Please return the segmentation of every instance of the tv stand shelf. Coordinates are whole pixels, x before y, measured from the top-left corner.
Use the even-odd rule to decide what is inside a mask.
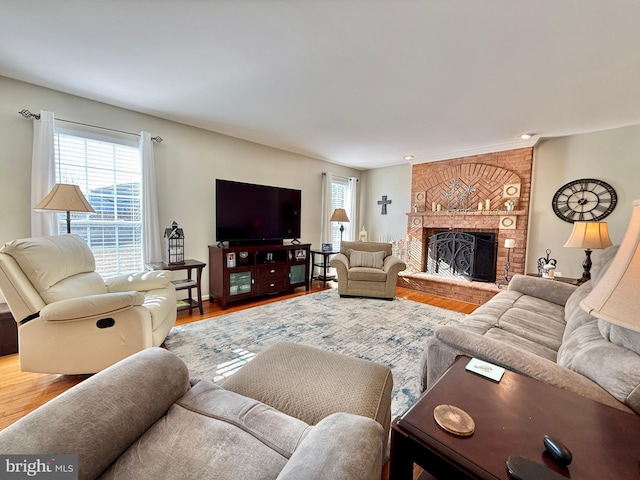
[[[209,274],[210,302],[217,301],[222,309],[226,309],[228,303],[264,295],[283,293],[290,293],[296,288],[304,286],[307,292],[310,287],[309,265],[310,255],[310,244],[290,244],[286,245],[245,245],[225,247],[209,245],[209,259],[210,265]]]

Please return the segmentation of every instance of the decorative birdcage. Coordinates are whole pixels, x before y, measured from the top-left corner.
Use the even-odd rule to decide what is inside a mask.
[[[164,237],[165,241],[165,247],[166,263],[170,265],[177,264],[184,264],[184,236],[183,229],[178,227],[177,223],[173,220],[171,227],[165,229]]]

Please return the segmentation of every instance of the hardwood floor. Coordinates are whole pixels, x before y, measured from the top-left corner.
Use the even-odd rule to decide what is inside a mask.
[[[16,421],[36,408],[87,378],[87,375],[68,375],[42,374],[19,371],[18,354],[0,356],[0,430]],[[323,290],[322,282],[313,282],[310,292],[302,290],[286,296],[271,297],[235,304],[223,311],[217,304],[204,301],[203,315],[197,314],[197,309],[192,316],[186,311],[179,312],[176,325],[181,325],[224,314],[315,292]],[[401,287],[397,287],[396,296],[423,303],[464,313],[471,313],[477,306],[469,303],[448,299]],[[389,478],[384,468],[382,480]]]

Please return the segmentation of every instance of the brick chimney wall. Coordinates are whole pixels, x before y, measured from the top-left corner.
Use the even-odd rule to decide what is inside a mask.
[[[498,245],[497,268],[497,279],[502,277],[507,254],[504,244],[507,237],[516,240],[510,255],[510,275],[525,272],[526,246],[532,175],[533,151],[531,147],[414,165],[412,169],[412,211],[408,213],[407,237],[409,241],[407,246],[408,266],[410,270],[422,272],[425,267],[425,247],[428,229],[441,229],[497,232],[496,239]],[[512,198],[516,203],[513,211],[507,211],[504,202]],[[432,206],[440,204],[440,211],[432,212]],[[513,197],[515,186],[519,187],[518,197]],[[491,209],[485,210],[487,199]],[[484,209],[478,210],[479,202]]]

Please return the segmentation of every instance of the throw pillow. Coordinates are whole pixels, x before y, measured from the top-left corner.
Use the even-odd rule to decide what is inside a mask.
[[[349,254],[351,267],[368,267],[373,268],[382,269],[385,256],[385,251],[371,252],[361,251],[350,249]]]

